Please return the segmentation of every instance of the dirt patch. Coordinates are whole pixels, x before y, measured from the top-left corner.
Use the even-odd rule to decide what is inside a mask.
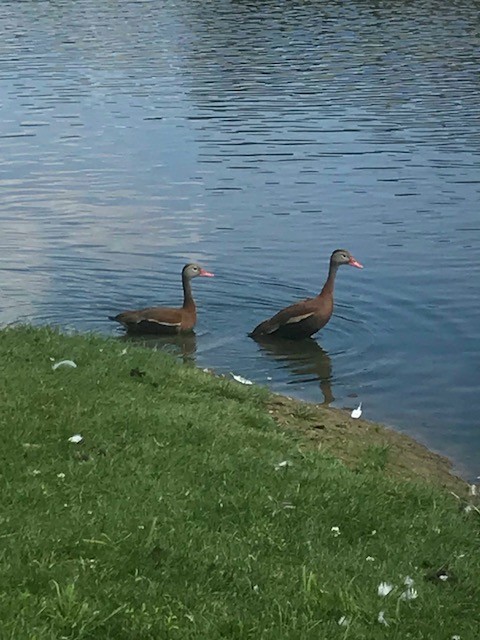
[[[273,395],[268,402],[268,410],[280,427],[302,434],[306,446],[313,446],[319,450],[341,460],[351,468],[359,469],[367,467],[380,469],[392,476],[409,480],[421,480],[446,489],[463,498],[468,496],[469,485],[453,473],[451,462],[445,457],[433,452],[410,437],[390,429],[383,425],[359,419],[352,419],[347,411],[304,402],[280,395]]]

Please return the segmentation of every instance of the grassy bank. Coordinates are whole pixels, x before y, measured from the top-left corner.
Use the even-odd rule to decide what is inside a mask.
[[[360,451],[349,448],[348,466],[335,457],[335,442],[321,447],[310,431],[333,431],[313,411],[272,397],[264,390],[213,377],[157,352],[91,336],[62,337],[52,331],[24,328],[0,332],[2,372],[0,405],[2,493],[1,497],[0,638],[13,640],[106,639],[316,639],[451,639],[478,639],[480,590],[479,517],[475,509],[467,513],[450,493],[428,482],[403,480],[394,464],[389,472],[388,446],[373,439]],[[72,359],[78,367],[52,370],[52,360]],[[377,594],[382,581],[395,587],[386,596]],[[68,442],[73,434],[82,434],[81,443]],[[343,429],[338,414],[333,414],[338,429]],[[293,429],[295,421],[302,422],[303,431]],[[414,580],[408,592],[405,578]]]

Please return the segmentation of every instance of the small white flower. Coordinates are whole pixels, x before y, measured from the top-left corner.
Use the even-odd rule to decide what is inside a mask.
[[[433,530],[435,533],[440,534],[441,532],[440,528],[438,527],[434,527]]]
[[[460,635],[453,635],[451,638],[451,640],[459,640],[461,639]]]
[[[94,513],[90,510],[88,511],[87,512],[88,515],[92,515]]]
[[[378,595],[384,597],[388,595],[393,589],[393,585],[390,584],[385,582],[381,582],[378,587]]]
[[[412,587],[408,587],[405,592],[403,592],[400,596],[402,600],[412,600],[417,598],[418,596],[418,592]]]
[[[72,443],[76,444],[81,442],[83,439],[83,438],[80,434],[76,434],[67,439],[71,443]]]
[[[40,470],[36,469],[35,468],[32,472],[35,476],[40,474],[41,472]]]
[[[373,562],[375,560],[374,557],[370,556],[367,556],[366,559],[366,561]]]
[[[443,573],[439,575],[438,578],[443,581],[447,581],[449,576],[447,574]]]
[[[231,374],[234,380],[245,385],[250,385],[254,384],[249,380],[239,375],[236,375],[232,373]]]
[[[404,584],[408,587],[410,587],[414,584],[414,580],[409,576],[406,576],[404,580]]]
[[[65,473],[61,472],[62,473],[58,473],[57,476],[58,478],[63,479],[65,478]]]
[[[338,625],[343,626],[348,626],[349,624],[349,620],[346,616],[342,616],[338,621]]]
[[[291,466],[291,462],[286,460],[284,460],[275,465],[275,470],[278,470],[282,468],[287,468],[285,467]]]
[[[386,626],[388,626],[388,622],[386,620],[384,615],[384,611],[380,611],[378,615],[378,622]]]
[[[377,534],[377,530],[372,530],[371,535],[373,536]]]
[[[467,513],[472,512],[474,508],[473,505],[469,504],[468,504],[464,507],[464,512]]]
[[[471,496],[473,496],[477,495],[477,488],[475,484],[471,484],[473,485],[470,485],[470,490],[469,492]]]
[[[253,591],[256,593],[259,593],[259,587],[258,585],[254,585],[253,587]]]
[[[127,348],[124,348],[120,354],[122,356],[127,354]]]
[[[338,526],[332,526],[331,529],[331,531],[334,536],[334,537],[338,537],[340,534],[340,530]]]

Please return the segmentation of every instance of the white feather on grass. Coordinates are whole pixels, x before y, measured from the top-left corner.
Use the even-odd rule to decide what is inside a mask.
[[[352,418],[357,419],[361,417],[362,413],[362,403],[361,401],[357,408],[352,410],[351,415]]]
[[[77,368],[77,366],[75,362],[71,360],[63,360],[58,362],[57,362],[53,365],[52,366],[52,370],[54,370],[54,371],[60,367],[66,366],[69,367],[73,368]]]

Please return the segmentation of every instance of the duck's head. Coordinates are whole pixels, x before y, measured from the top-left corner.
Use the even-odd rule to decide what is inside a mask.
[[[184,266],[182,272],[182,277],[189,279],[189,280],[193,278],[202,276],[203,277],[212,277],[215,275],[212,273],[207,271],[195,263],[191,263]]]
[[[356,260],[348,250],[344,249],[336,249],[332,254],[329,262],[333,265],[338,266],[346,264],[358,268],[363,268],[363,265]]]

